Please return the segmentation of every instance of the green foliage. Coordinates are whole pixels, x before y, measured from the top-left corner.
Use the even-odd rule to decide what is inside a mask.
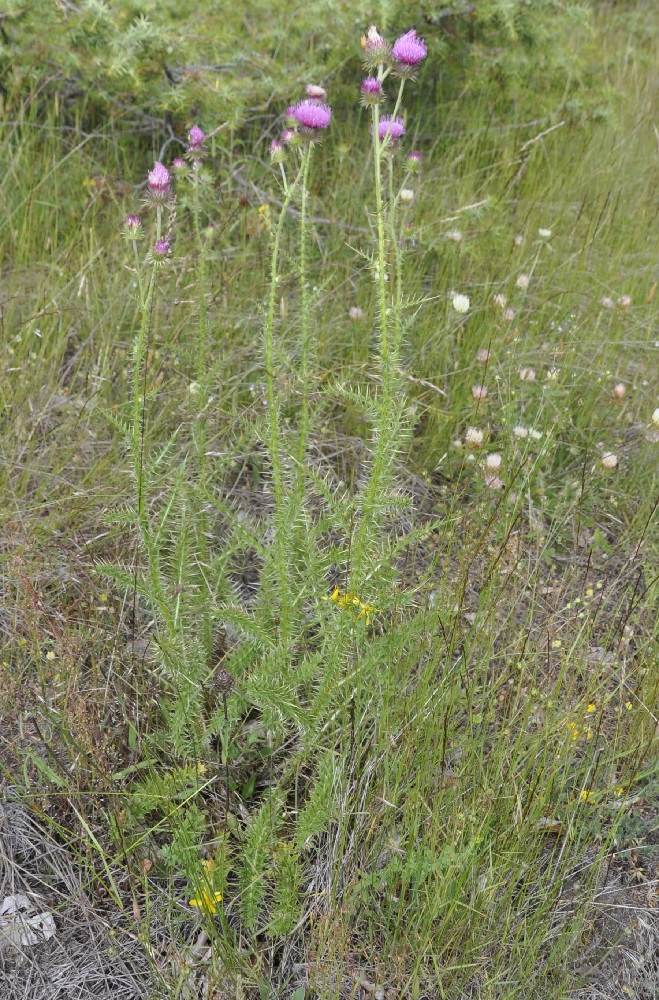
[[[81,0],[77,5],[40,0],[27,4],[11,0],[5,13],[0,51],[0,80],[10,100],[46,85],[69,110],[113,118],[173,116],[184,120],[196,115],[206,124],[223,119],[237,125],[249,113],[273,110],[272,100],[285,101],[309,79],[333,80],[335,89],[341,76],[353,87],[359,36],[374,18],[385,31],[405,30],[410,23],[422,25],[432,56],[423,82],[426,89],[435,81],[444,98],[452,91],[456,77],[466,73],[470,93],[483,96],[494,87],[512,104],[543,114],[555,110],[555,93],[566,102],[588,81],[584,63],[575,59],[574,36],[587,38],[592,4],[554,0],[492,0],[476,3],[397,2],[377,6],[340,0],[307,4],[304,17],[287,18],[287,0],[267,4],[257,0],[233,8],[187,1],[137,3],[133,0]]]

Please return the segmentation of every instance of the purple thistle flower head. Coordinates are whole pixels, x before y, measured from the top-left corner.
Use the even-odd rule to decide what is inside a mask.
[[[393,118],[390,116],[383,116],[378,123],[378,135],[381,142],[387,141],[394,142],[401,138],[405,133],[405,126],[403,121],[400,117]]]
[[[126,239],[133,240],[141,239],[144,235],[143,226],[141,220],[137,215],[131,214],[125,220],[123,232]]]
[[[306,88],[306,93],[309,100],[323,104],[326,97],[326,91],[322,86],[310,84]]]
[[[164,165],[160,162],[156,161],[153,168],[148,174],[147,182],[150,193],[155,200],[163,200],[168,196],[170,185],[170,174]]]
[[[306,129],[314,131],[326,129],[329,125],[331,121],[332,112],[331,107],[325,104],[306,99],[298,103],[293,110],[293,116],[299,125]]]
[[[154,255],[159,258],[165,258],[171,251],[171,246],[169,240],[165,239],[161,239],[154,244],[153,251]]]
[[[361,88],[361,101],[364,106],[371,106],[379,103],[383,97],[383,90],[381,82],[375,77],[369,76],[362,81]]]
[[[392,56],[398,65],[397,69],[405,68],[406,70],[415,69],[419,64],[427,55],[427,47],[424,41],[417,36],[415,29],[412,29],[397,39],[392,48]]]
[[[201,148],[206,137],[204,132],[198,125],[194,125],[190,130],[188,136],[188,144],[187,151],[191,153],[198,152]]]

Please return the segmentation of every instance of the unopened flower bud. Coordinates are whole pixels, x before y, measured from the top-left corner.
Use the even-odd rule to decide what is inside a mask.
[[[376,105],[383,99],[383,90],[381,82],[376,77],[368,76],[362,82],[360,92],[362,105],[366,107]]]
[[[138,240],[143,238],[144,234],[143,225],[139,217],[131,213],[124,222],[123,234],[127,240]]]

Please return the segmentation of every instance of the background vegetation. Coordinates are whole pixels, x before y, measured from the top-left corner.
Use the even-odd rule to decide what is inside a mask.
[[[479,997],[656,996],[657,987],[657,696],[658,496],[657,169],[658,18],[653,3],[318,3],[172,4],[5,0],[0,17],[1,468],[3,817],[21,831],[5,850],[4,886],[40,892],[62,924],[73,907],[96,915],[105,934],[103,980],[72,994],[138,996]],[[428,42],[429,59],[405,92],[406,150],[423,152],[422,172],[410,178],[400,153],[393,180],[414,195],[396,204],[391,241],[404,264],[398,356],[383,362],[373,256],[373,168],[367,111],[358,107],[362,34],[373,21],[392,39],[414,24]],[[120,233],[127,214],[140,210],[152,244],[154,217],[141,206],[147,169],[180,155],[195,121],[209,134],[203,172],[177,177],[171,256],[157,271],[148,310],[139,299],[146,270]],[[270,272],[283,191],[267,146],[309,81],[325,85],[334,110],[331,130],[312,158],[306,203],[296,191],[282,221],[280,263]],[[25,812],[73,859],[78,888],[64,891],[62,862],[34,847]],[[16,996],[52,996],[25,964],[3,953],[3,975]],[[455,309],[454,294],[469,296],[467,313]]]

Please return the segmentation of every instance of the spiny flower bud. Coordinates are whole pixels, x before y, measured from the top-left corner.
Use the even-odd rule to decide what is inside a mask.
[[[410,152],[407,158],[407,168],[410,173],[418,173],[422,164],[422,154],[416,150],[411,152]]]
[[[124,222],[123,234],[127,240],[138,240],[143,238],[144,232],[142,223],[139,217],[131,213]]]
[[[369,76],[364,79],[361,85],[361,102],[364,107],[376,105],[383,99],[383,90],[381,82],[375,77]]]
[[[368,30],[367,34],[361,38],[361,46],[364,53],[364,63],[367,69],[374,69],[377,65],[388,61],[390,54],[390,47],[388,43],[379,33],[375,26],[371,26]]]
[[[273,138],[269,148],[270,159],[272,163],[281,163],[285,162],[286,156],[286,152],[281,141]]]

